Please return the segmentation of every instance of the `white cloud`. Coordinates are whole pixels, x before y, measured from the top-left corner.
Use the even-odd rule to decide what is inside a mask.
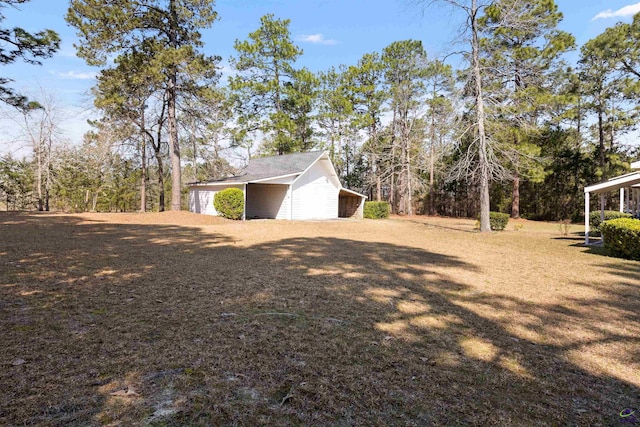
[[[59,77],[64,79],[81,80],[92,80],[96,78],[97,72],[82,72],[68,71],[66,72],[59,72],[54,74]]]
[[[318,44],[329,45],[334,45],[338,43],[338,41],[333,39],[325,39],[322,33],[316,33],[318,34],[306,35],[300,35],[297,39],[303,42]]]
[[[591,20],[604,19],[618,17],[625,17],[632,16],[640,12],[640,1],[639,3],[628,5],[621,8],[615,11],[610,9],[600,12]]]

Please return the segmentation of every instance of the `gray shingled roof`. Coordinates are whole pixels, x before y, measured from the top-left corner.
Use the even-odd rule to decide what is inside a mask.
[[[255,158],[251,159],[245,169],[235,176],[216,180],[206,181],[206,183],[229,183],[236,182],[241,183],[250,182],[287,175],[302,173],[320,157],[325,153],[322,151],[314,151],[312,152],[299,153],[276,156]]]

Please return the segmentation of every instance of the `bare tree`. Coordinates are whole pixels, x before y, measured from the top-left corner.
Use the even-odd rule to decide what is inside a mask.
[[[50,211],[49,200],[52,183],[51,169],[52,165],[52,155],[54,146],[63,140],[63,132],[60,124],[65,120],[64,111],[53,93],[47,92],[44,88],[40,88],[37,94],[32,97],[39,99],[38,105],[33,108],[19,110],[13,120],[21,127],[21,134],[19,139],[31,149],[35,168],[35,182],[37,198],[37,206],[39,211]]]
[[[474,176],[478,181],[480,196],[480,231],[485,232],[491,232],[489,213],[490,213],[489,183],[491,178],[492,160],[490,142],[487,137],[486,128],[485,100],[483,82],[483,71],[480,59],[480,38],[479,19],[483,10],[494,2],[493,0],[414,0],[415,4],[425,9],[442,4],[453,8],[464,16],[465,21],[462,27],[462,34],[467,42],[469,50],[466,56],[470,64],[470,91],[473,95],[473,102],[475,113],[475,119],[470,129],[472,133],[472,141],[463,160],[458,166],[458,170]]]

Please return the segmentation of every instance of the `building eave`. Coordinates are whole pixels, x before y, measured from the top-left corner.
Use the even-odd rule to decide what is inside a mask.
[[[189,183],[188,182],[187,187],[192,187],[213,186],[236,185],[244,185],[248,183],[247,181],[225,181],[223,182],[201,182]]]
[[[293,177],[297,177],[301,173],[293,173],[289,174],[278,176],[271,177],[248,181],[249,184],[258,183],[268,183],[268,181],[272,181],[287,178]],[[291,181],[295,181],[295,179]]]
[[[584,190],[585,193],[601,193],[610,192],[622,188],[626,188],[635,186],[640,184],[640,172],[634,172],[632,173],[613,178],[607,181],[585,187]]]
[[[341,192],[343,191],[352,195],[367,199],[369,197],[367,196],[349,189],[342,187],[341,186],[340,191]]]

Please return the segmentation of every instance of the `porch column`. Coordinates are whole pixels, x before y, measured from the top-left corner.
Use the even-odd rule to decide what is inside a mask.
[[[624,202],[625,192],[624,188],[621,188],[620,191],[620,212],[624,212],[624,208],[625,206]]]
[[[600,225],[604,224],[605,218],[605,213],[604,215],[605,207],[605,194],[601,192],[600,197],[601,213],[600,217],[601,217]],[[601,238],[600,242],[604,245],[604,236],[601,231],[600,234]]]
[[[625,204],[626,212],[630,213],[634,212],[633,211],[631,204],[631,196],[632,190],[630,187],[626,192],[626,197]]]
[[[243,194],[244,198],[243,207],[243,213],[242,220],[245,221],[246,219],[247,198],[247,184],[244,184],[244,189]]]
[[[288,220],[292,220],[293,218],[293,199],[292,184],[289,184],[287,192],[288,192],[289,205]]]
[[[590,224],[589,226],[590,204],[590,194],[589,192],[585,192],[585,245],[589,245],[589,230]]]

